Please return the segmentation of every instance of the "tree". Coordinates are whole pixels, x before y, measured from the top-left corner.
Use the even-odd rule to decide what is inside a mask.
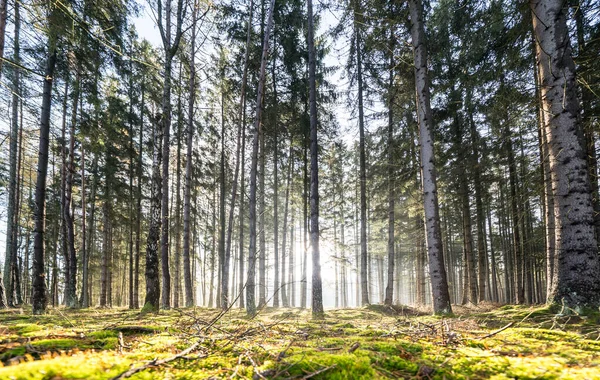
[[[264,36],[263,47],[259,74],[254,132],[252,147],[252,156],[250,178],[250,196],[249,200],[250,216],[250,233],[248,269],[246,288],[246,311],[249,316],[254,316],[256,312],[255,293],[255,286],[256,246],[257,234],[256,221],[257,223],[256,208],[257,176],[259,139],[263,132],[262,119],[264,92],[265,86],[266,68],[268,57],[270,32],[272,28],[275,0],[271,0]]]
[[[411,27],[412,44],[414,52],[416,93],[417,93],[417,107],[419,123],[419,136],[421,155],[421,165],[422,185],[426,232],[427,248],[432,291],[434,314],[447,314],[452,312],[449,295],[442,246],[437,193],[437,184],[432,132],[433,122],[430,103],[429,82],[427,63],[427,56],[426,41],[421,0],[409,0]]]
[[[314,43],[314,25],[312,0],[307,0],[308,14],[308,34],[307,38],[308,42],[309,64],[309,93],[310,115],[310,154],[311,158],[310,193],[310,239],[312,251],[312,260],[313,264],[312,275],[312,312],[313,318],[322,318],[324,315],[323,304],[321,272],[319,242],[319,193],[318,170],[318,145],[317,134],[318,122],[317,118],[316,67],[316,55]]]
[[[566,19],[568,11],[567,3],[557,0],[530,0],[536,44],[536,58],[541,89],[542,111],[544,115],[544,127],[546,136],[555,208],[556,226],[557,282],[549,298],[550,302],[558,303],[575,310],[579,310],[587,306],[596,308],[600,303],[600,264],[597,243],[594,233],[594,214],[588,170],[583,141],[574,65]]]

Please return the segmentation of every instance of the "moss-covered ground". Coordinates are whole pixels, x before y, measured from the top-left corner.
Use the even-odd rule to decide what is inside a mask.
[[[506,306],[495,308],[489,305],[484,307],[456,308],[454,316],[441,318],[407,308],[388,309],[381,306],[327,311],[325,320],[311,320],[309,311],[294,309],[263,310],[256,318],[248,319],[242,311],[234,310],[220,316],[216,310],[197,308],[163,311],[158,314],[147,314],[121,309],[103,310],[99,309],[77,310],[53,309],[45,316],[32,316],[30,310],[0,310],[0,379],[110,379],[133,367],[142,366],[156,359],[171,358],[198,341],[199,347],[187,355],[162,365],[150,367],[134,375],[131,379],[188,379],[225,378],[272,379],[401,379],[600,379],[600,314],[592,313],[587,316],[558,316],[555,311],[541,307]],[[511,323],[510,327],[492,334]]]

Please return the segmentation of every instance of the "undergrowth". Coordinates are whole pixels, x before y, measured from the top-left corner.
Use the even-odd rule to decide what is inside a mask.
[[[217,310],[201,308],[162,311],[156,315],[122,309],[52,310],[44,316],[32,316],[30,310],[0,310],[0,379],[110,379],[134,367],[147,365],[150,361],[171,358],[198,341],[197,349],[164,365],[150,365],[130,378],[135,379],[204,379],[208,378],[287,379],[489,379],[600,379],[600,318],[599,314],[560,316],[548,308],[516,306],[465,308],[457,307],[453,316],[444,318],[432,316],[407,307],[390,308],[376,305],[366,308],[327,311],[324,320],[311,320],[309,311],[297,309],[269,309],[261,311],[257,317],[248,320],[243,311],[233,310],[221,316]]]

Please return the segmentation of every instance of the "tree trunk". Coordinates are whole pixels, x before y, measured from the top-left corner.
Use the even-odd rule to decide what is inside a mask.
[[[219,206],[219,237],[218,241],[220,284],[219,283],[220,293],[217,295],[221,297],[217,302],[217,306],[227,310],[228,300],[228,288],[229,266],[230,257],[226,257],[225,246],[226,230],[226,199],[225,158],[225,111],[225,103],[224,89],[221,89],[221,146],[219,180],[220,185]]]
[[[273,92],[274,108],[274,118],[273,125],[274,129],[273,168],[273,234],[274,241],[273,243],[274,275],[273,302],[273,307],[278,308],[279,306],[280,291],[279,286],[280,281],[279,278],[280,273],[279,258],[279,216],[278,212],[279,200],[278,189],[279,185],[278,170],[278,152],[279,154],[278,138],[279,120],[277,115],[279,111],[278,108],[276,69],[276,60],[275,58],[272,67]],[[274,52],[274,57],[276,57],[276,53]]]
[[[89,233],[85,232],[89,240],[87,243],[87,249],[82,249],[82,282],[81,299],[80,303],[83,308],[90,307],[89,286],[90,282],[89,277],[89,264],[94,248],[95,224],[95,203],[97,183],[98,177],[97,178],[98,162],[98,154],[94,152],[94,157],[92,163],[92,168],[91,172],[92,176],[92,187],[91,185],[89,204],[90,202],[90,214]],[[85,194],[82,189],[82,194]],[[82,208],[85,214],[85,209]]]
[[[57,58],[56,49],[53,45],[53,41],[50,41],[50,49],[45,72],[44,86],[42,100],[42,109],[40,121],[40,133],[38,153],[38,174],[36,182],[34,218],[35,218],[34,241],[33,272],[33,283],[32,302],[34,314],[43,314],[46,310],[47,302],[45,272],[44,241],[45,223],[46,177],[47,177],[51,106],[52,98],[52,87],[56,62]]]
[[[183,119],[183,115],[181,99],[181,91],[179,91],[178,98],[178,113],[177,136],[177,148],[176,171],[176,192],[175,211],[175,227],[174,242],[172,243],[175,247],[175,271],[173,305],[176,309],[180,307],[181,289],[181,216],[181,162],[182,135]],[[180,78],[179,82],[182,82],[182,70],[180,65]]]
[[[72,114],[70,130],[69,161],[66,170],[65,202],[63,212],[67,235],[67,239],[68,257],[67,263],[68,267],[65,291],[65,298],[67,307],[76,307],[78,303],[76,291],[77,269],[77,257],[75,249],[75,238],[73,217],[71,213],[73,178],[75,170],[74,163],[75,133],[75,126],[77,119],[77,108],[79,103],[80,89],[80,70],[78,65],[73,92]]]
[[[240,166],[245,153],[245,118],[246,92],[249,55],[250,42],[252,26],[253,0],[251,0],[249,7],[249,17],[247,23],[247,35],[245,51],[243,71],[238,119],[239,121],[236,140],[236,160],[233,183],[231,193],[231,201],[228,220],[225,255],[226,259],[230,256],[234,221],[234,213],[237,195]],[[240,292],[243,288],[243,257],[242,253],[243,241],[242,223],[243,217],[242,209],[243,197],[241,198],[239,211],[240,225],[240,241],[239,254],[240,262],[239,266],[240,276]],[[221,305],[225,310],[229,305],[229,292],[226,285],[222,290],[221,297],[222,295]],[[224,269],[223,277],[227,279],[229,276],[229,267],[228,262]],[[243,296],[240,296],[240,302],[243,303]],[[242,166],[242,178],[245,173]],[[243,190],[243,177],[241,189]],[[242,147],[242,152],[239,151]]]
[[[313,318],[324,318],[321,272],[319,242],[319,209],[318,176],[318,145],[317,136],[318,122],[317,118],[316,67],[316,52],[314,44],[314,28],[312,0],[308,0],[308,37],[309,73],[309,92],[310,114],[310,142],[311,164],[310,197],[310,239],[312,251],[312,312]]]
[[[393,42],[394,39],[393,32],[390,31],[390,53],[389,72],[388,95],[388,131],[387,140],[388,170],[387,174],[388,188],[388,231],[387,250],[388,256],[387,281],[384,304],[391,306],[393,302],[394,276],[395,254],[394,250],[395,246],[395,209],[394,162],[393,156],[394,152],[394,123],[393,104],[394,96],[393,92],[394,78],[394,69],[395,65],[393,52],[394,47]]]
[[[7,20],[7,6],[8,0],[0,0],[0,78],[1,76],[2,68],[4,61],[5,35],[6,26]]]
[[[273,20],[273,13],[275,4],[275,0],[271,0],[266,30],[265,29],[258,86],[256,108],[255,128],[252,147],[252,157],[250,179],[250,197],[249,201],[250,215],[249,219],[250,223],[250,234],[249,253],[248,272],[246,290],[246,311],[249,316],[253,316],[256,314],[255,293],[255,281],[256,243],[256,195],[258,156],[258,148],[260,136],[263,134],[262,119],[263,103],[267,61],[269,48],[269,38]]]
[[[363,306],[369,304],[369,290],[368,273],[367,228],[367,210],[366,187],[366,164],[365,141],[365,129],[363,99],[362,57],[362,43],[359,22],[356,18],[360,14],[361,10],[355,5],[354,27],[357,71],[358,98],[359,132],[359,138],[360,188],[360,242],[361,254],[360,259],[361,303]]]
[[[15,240],[15,233],[19,221],[15,219],[16,209],[17,189],[17,179],[18,175],[17,168],[19,125],[19,100],[21,96],[20,81],[20,69],[13,70],[12,122],[10,131],[9,166],[9,182],[7,211],[6,246],[3,277],[3,281],[8,288],[6,304],[10,306],[15,306],[14,293],[15,287],[12,280],[15,264],[17,254],[13,240]],[[16,64],[20,64],[20,20],[19,3],[15,1],[14,8],[14,50],[13,59]],[[7,9],[6,0],[2,0],[0,4],[0,58],[3,58],[4,46],[4,35],[6,25]],[[0,293],[4,294],[4,290],[0,289]],[[0,73],[2,67],[0,62]]]
[[[282,303],[283,307],[288,307],[290,306],[288,294],[288,284],[294,285],[289,282],[286,285],[286,256],[288,225],[289,202],[290,198],[291,176],[293,161],[293,145],[290,138],[290,146],[288,158],[288,165],[286,179],[285,206],[284,207],[283,233],[281,250],[282,262],[282,289],[281,287]],[[290,254],[290,261],[292,260],[291,253]]]
[[[437,185],[432,133],[433,127],[433,119],[430,104],[429,81],[427,69],[427,58],[426,41],[421,0],[409,0],[412,42],[415,60],[415,72],[419,121],[421,156],[421,165],[427,244],[434,313],[439,314],[451,313],[451,309],[442,248],[437,192]]]
[[[191,191],[192,171],[193,149],[194,121],[194,109],[196,94],[196,71],[195,64],[196,44],[197,8],[198,3],[195,0],[192,15],[192,24],[189,68],[190,74],[188,88],[189,93],[188,104],[187,134],[186,147],[184,189],[184,211],[183,258],[184,285],[185,297],[185,306],[190,307],[194,305],[190,251],[191,203]]]
[[[143,311],[148,312],[158,312],[160,303],[159,261],[158,256],[159,236],[161,228],[161,201],[162,197],[161,176],[162,147],[163,129],[160,120],[155,120],[153,123],[154,130],[153,143],[153,157],[151,187],[150,212],[150,223],[149,232],[147,237],[146,260],[145,278],[146,282],[146,294],[144,304]]]
[[[577,97],[574,62],[572,58],[566,19],[567,3],[559,0],[531,0],[530,4],[533,16],[533,25],[536,37],[536,55],[540,78],[542,105],[544,115],[550,115],[545,122],[556,218],[556,253],[558,257],[556,287],[548,297],[549,301],[559,303],[576,310],[586,306],[597,307],[600,303],[600,261],[598,257],[597,242],[594,235],[594,214],[589,176],[582,135],[582,128],[579,118],[579,103]]]

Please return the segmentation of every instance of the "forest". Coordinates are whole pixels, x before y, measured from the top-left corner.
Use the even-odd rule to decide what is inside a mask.
[[[321,0],[39,0],[0,0],[0,379],[158,379],[169,378],[334,379],[405,378],[430,379],[600,379],[600,194],[597,139],[600,128],[600,4],[594,0]]]

